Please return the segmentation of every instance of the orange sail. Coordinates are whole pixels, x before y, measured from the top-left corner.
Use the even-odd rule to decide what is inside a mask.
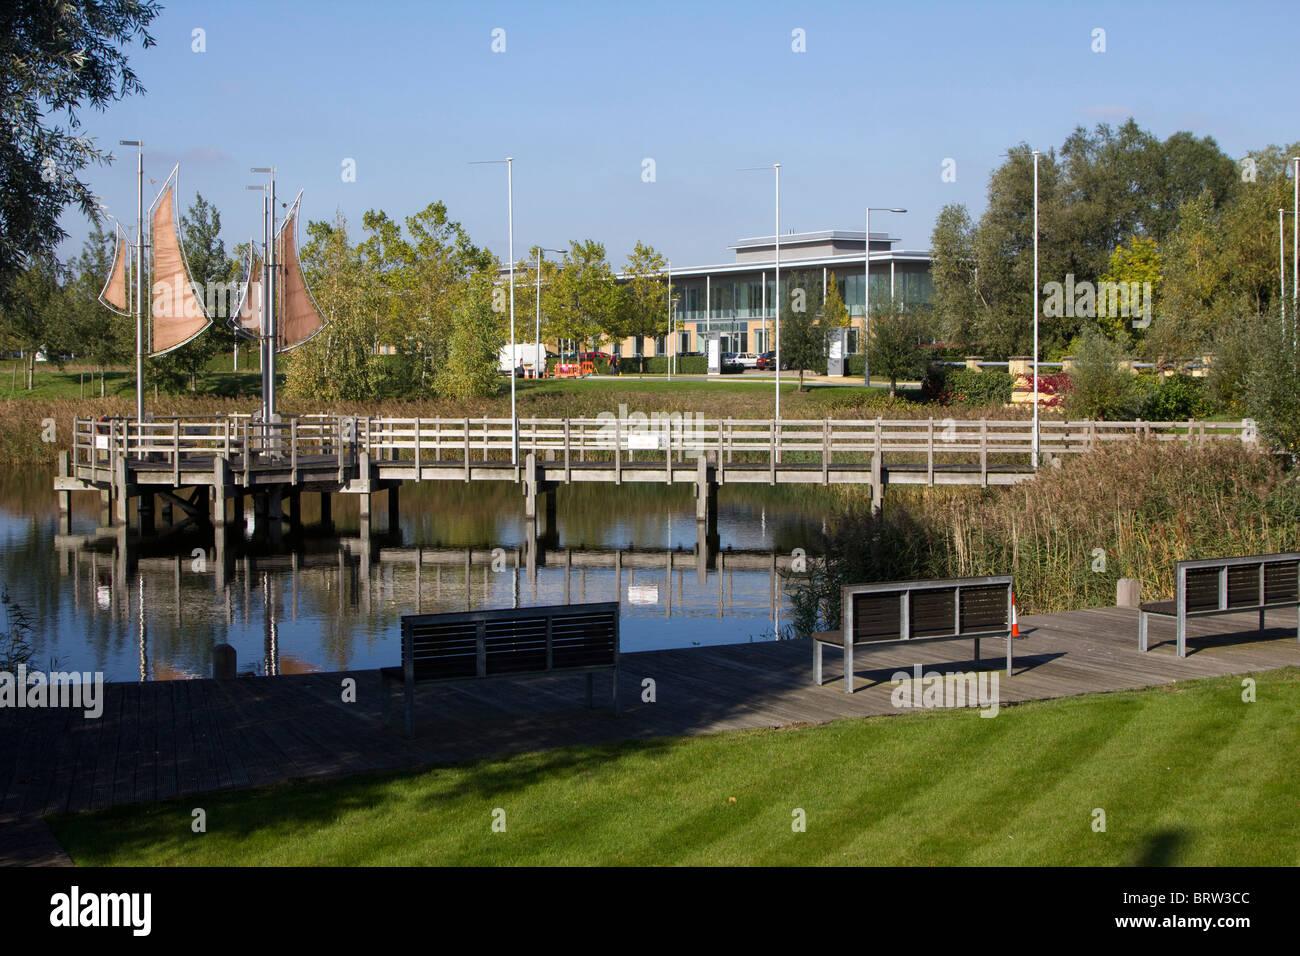
[[[302,193],[300,190],[278,234],[280,275],[282,279],[276,291],[278,300],[277,351],[287,351],[309,340],[323,328],[324,321],[302,273],[296,245],[296,225]]]
[[[129,254],[126,237],[123,233],[120,225],[116,225],[117,239],[112,266],[104,287],[99,295],[99,301],[113,311],[122,315],[132,315],[129,305],[128,292],[126,281],[126,264]]]
[[[153,277],[151,310],[152,326],[151,356],[156,357],[171,351],[187,343],[203,332],[211,323],[201,298],[196,293],[175,222],[175,196],[178,171],[176,166],[150,210],[151,224]]]
[[[248,273],[243,287],[238,305],[231,317],[230,324],[235,332],[249,338],[256,338],[262,335],[263,287],[263,265],[256,255],[256,244],[250,239]]]

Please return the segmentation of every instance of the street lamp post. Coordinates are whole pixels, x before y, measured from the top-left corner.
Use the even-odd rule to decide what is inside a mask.
[[[1037,470],[1039,462],[1040,439],[1039,430],[1039,256],[1039,189],[1038,185],[1039,159],[1039,150],[1032,152],[1034,165],[1034,182],[1033,290],[1033,361],[1032,365],[1033,383],[1033,425],[1032,448],[1032,467]]]
[[[120,140],[120,145],[136,147],[138,151],[137,162],[137,216],[135,278],[136,282],[136,402],[137,423],[142,423],[144,415],[144,317],[143,294],[144,249],[143,212],[143,141]]]
[[[745,167],[741,171],[774,169],[775,173],[775,222],[774,245],[775,300],[773,325],[774,329],[775,377],[775,419],[779,424],[780,416],[780,330],[779,325],[781,298],[780,277],[780,163],[774,163],[769,166]]]
[[[871,211],[882,211],[896,213],[906,213],[907,209],[892,207],[867,207],[865,221],[864,266],[864,313],[863,336],[864,376],[864,386],[869,386],[869,329],[870,313],[869,309],[870,295],[870,240],[869,219]]]
[[[672,276],[671,267],[671,260],[667,258],[667,290],[668,312],[668,326],[666,339],[667,347],[667,379],[671,383],[673,367],[673,357],[675,350],[672,340],[673,336]]]
[[[503,160],[479,161],[470,163],[475,165],[504,163],[507,167],[508,242],[509,270],[510,349],[511,415],[511,465],[518,465],[518,424],[516,408],[515,355],[515,318],[514,277],[515,263],[513,255],[513,208],[512,169],[513,157],[508,157]]]

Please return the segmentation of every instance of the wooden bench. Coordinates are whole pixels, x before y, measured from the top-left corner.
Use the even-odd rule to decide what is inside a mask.
[[[845,693],[853,693],[854,648],[862,646],[973,639],[976,662],[980,658],[979,643],[982,637],[1005,638],[1007,675],[1012,675],[1013,661],[1011,626],[1012,577],[1006,575],[929,581],[894,582],[843,586],[841,590],[841,630],[814,633],[813,679],[816,685],[822,685],[822,651],[829,644],[843,650]]]
[[[592,706],[594,673],[609,670],[612,681],[612,708],[618,714],[619,602],[594,603],[402,616],[402,666],[382,668],[385,722],[390,700],[389,681],[404,685],[406,736],[413,736],[414,686],[424,682],[460,682],[493,679],[508,679],[562,673],[587,673],[587,706]]]
[[[1149,617],[1175,618],[1177,655],[1180,659],[1186,656],[1186,626],[1188,618],[1254,611],[1259,613],[1259,629],[1264,630],[1266,610],[1300,607],[1300,553],[1279,554],[1182,561],[1175,566],[1175,599],[1139,604],[1139,651],[1148,651]],[[1300,610],[1298,610],[1297,637],[1300,641]]]

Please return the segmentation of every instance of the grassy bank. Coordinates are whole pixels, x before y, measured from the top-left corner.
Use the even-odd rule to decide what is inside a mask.
[[[844,511],[831,524],[819,551],[827,556],[806,579],[794,585],[795,626],[802,631],[838,626],[841,583],[1013,573],[1019,610],[1044,613],[1114,604],[1118,578],[1139,578],[1145,599],[1172,595],[1174,563],[1195,558],[1300,550],[1300,484],[1270,456],[1230,441],[1199,447],[1147,441],[1112,445],[1086,456],[1069,457],[1060,468],[1046,468],[1034,482],[1004,488],[939,490],[889,489],[882,515],[873,515],[858,490],[843,493]]]
[[[409,773],[192,797],[170,804],[58,818],[52,826],[75,862],[82,865],[612,865],[616,864],[915,865],[1295,865],[1300,862],[1300,805],[1294,797],[1292,755],[1300,741],[1300,670],[1258,674],[1258,703],[1242,703],[1239,678],[1202,680],[1138,692],[1077,697],[1005,708],[994,720],[966,711],[842,721],[814,728],[733,733],[558,750]],[[206,809],[208,832],[191,833],[193,807]],[[796,808],[806,812],[806,833],[791,830]],[[1097,807],[1106,811],[1106,832],[1091,829]],[[506,832],[492,832],[493,812],[504,811]]]

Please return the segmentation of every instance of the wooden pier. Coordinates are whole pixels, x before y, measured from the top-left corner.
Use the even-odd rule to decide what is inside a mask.
[[[505,481],[520,486],[526,518],[536,519],[538,498],[559,486],[578,482],[688,484],[694,486],[697,522],[708,522],[716,512],[716,490],[725,483],[867,485],[878,509],[888,484],[992,486],[1018,483],[1035,477],[1032,421],[835,419],[789,420],[709,419],[678,413],[584,419],[396,419],[319,415],[290,417],[267,424],[250,417],[76,420],[72,451],[61,453],[55,488],[66,516],[73,491],[98,491],[107,523],[128,524],[134,498],[138,525],[145,534],[153,531],[155,498],[165,512],[217,525],[242,522],[246,497],[262,518],[297,522],[300,494],[319,493],[326,516],[331,493],[358,495],[363,529],[369,528],[373,494],[386,493],[391,527],[396,523],[400,486],[409,481]],[[1200,443],[1217,440],[1255,441],[1252,422],[1096,422],[1044,421],[1039,423],[1039,464],[1046,465],[1110,442],[1143,439]]]
[[[0,863],[21,861],[23,851],[39,844],[20,825],[41,815],[171,799],[205,792],[482,757],[572,745],[793,725],[898,713],[891,703],[892,675],[918,665],[943,673],[1000,668],[996,655],[976,663],[967,645],[886,646],[864,655],[856,674],[858,693],[846,695],[838,679],[818,688],[811,683],[811,642],[796,640],[625,654],[619,664],[625,707],[622,717],[582,707],[581,676],[428,688],[417,694],[415,740],[384,724],[377,671],[227,679],[106,684],[106,710],[97,721],[70,709],[0,709],[0,822]],[[1261,634],[1256,613],[1190,621],[1191,654],[1180,661],[1173,652],[1173,627],[1155,627],[1151,652],[1137,650],[1137,611],[1131,607],[1022,616],[1014,676],[999,681],[1001,704],[1131,688],[1300,665],[1294,611],[1271,613]],[[341,702],[341,680],[357,679],[357,703]],[[655,680],[656,702],[642,701],[643,679]]]

